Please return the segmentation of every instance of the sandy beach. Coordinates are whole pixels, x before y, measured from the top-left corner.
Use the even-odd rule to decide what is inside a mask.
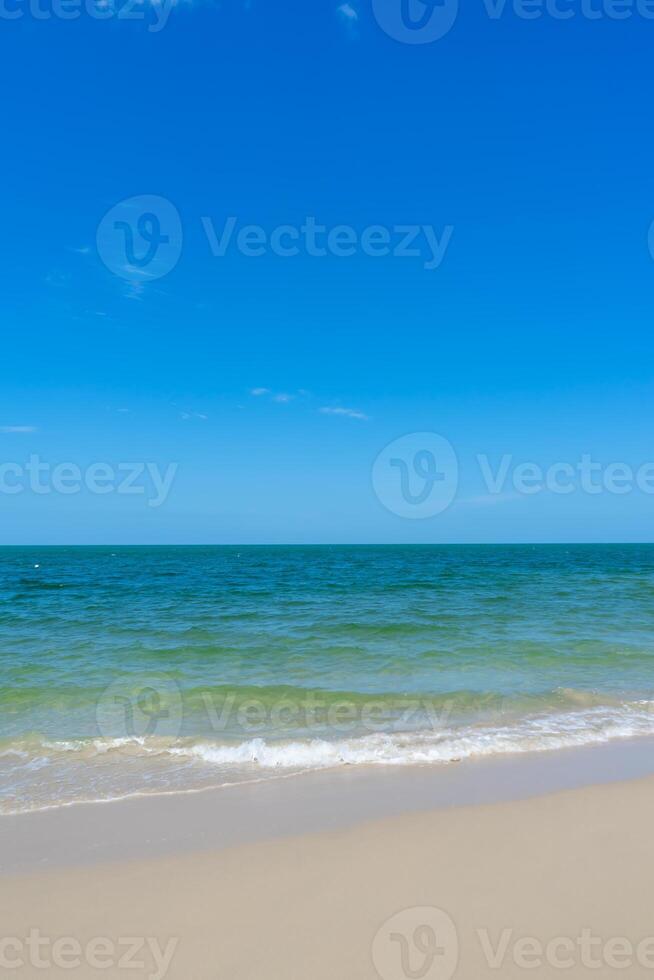
[[[16,0],[0,1],[5,154],[0,433],[0,980],[654,980],[654,212],[652,112],[654,0]]]
[[[654,806],[654,776],[534,794],[539,779],[545,791],[585,758],[591,780],[602,767],[607,778],[616,780],[614,747],[553,762],[554,754],[510,762],[483,783],[474,767],[451,767],[449,784],[431,770],[378,776],[377,801],[388,815],[373,819],[357,802],[350,783],[323,779],[322,789],[289,779],[282,795],[295,811],[295,822],[274,825],[270,839],[244,828],[242,842],[224,837],[224,827],[238,817],[239,800],[221,812],[215,794],[197,794],[55,810],[1,820],[4,870],[1,888],[3,972],[14,976],[149,977],[197,980],[224,978],[296,980],[391,980],[572,975],[650,976],[654,970],[654,930],[649,879],[654,857],[651,818]],[[525,791],[529,798],[460,804],[473,784],[499,796]],[[185,843],[167,832],[166,816],[179,828],[183,807],[195,831]],[[26,860],[26,847],[38,838],[51,851]],[[319,812],[328,789],[332,794],[330,830]],[[427,808],[416,787],[432,785],[436,805]],[[636,768],[646,764],[649,746],[641,746]],[[318,802],[313,810],[298,802],[305,793]],[[270,796],[261,802],[274,818],[276,804]],[[110,824],[121,829],[106,851]],[[391,786],[403,801],[393,814]],[[368,784],[364,794],[369,806],[376,795]],[[132,856],[138,840],[145,858]],[[70,847],[76,828],[81,847]],[[96,851],[81,846],[95,837]],[[200,812],[206,822],[204,835],[198,822]]]

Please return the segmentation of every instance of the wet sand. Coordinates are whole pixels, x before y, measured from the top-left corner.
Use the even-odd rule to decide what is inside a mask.
[[[220,805],[218,792],[69,808],[0,820],[0,854],[5,869],[0,887],[2,920],[1,965],[13,976],[222,978],[256,980],[392,980],[540,976],[654,976],[654,931],[650,880],[654,859],[654,777],[617,781],[649,766],[651,743],[635,745],[517,758],[495,763],[389,773],[325,774],[252,787]],[[577,789],[562,788],[574,778]]]

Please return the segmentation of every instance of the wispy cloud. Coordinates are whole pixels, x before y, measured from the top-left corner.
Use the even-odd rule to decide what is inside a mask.
[[[271,389],[264,387],[251,388],[249,392],[251,396],[258,397],[269,396],[272,401],[277,403],[284,404],[288,403],[293,400],[296,396],[292,394],[284,392],[274,393]]]
[[[57,288],[62,288],[68,286],[71,280],[71,274],[57,271],[52,271],[44,276],[44,282],[48,285]]]
[[[337,8],[337,13],[346,20],[357,21],[359,16],[357,11],[349,2],[345,2]]]
[[[20,425],[4,425],[0,427],[0,433],[5,434],[25,434],[37,432],[36,426]]]
[[[182,411],[180,417],[184,420],[191,420],[196,419],[204,421],[208,420],[208,416],[206,414],[193,411]]]
[[[343,25],[349,37],[354,40],[358,35],[358,28],[359,14],[354,5],[346,0],[336,8],[336,14]]]
[[[310,404],[312,400],[310,392],[305,389],[298,389],[294,392],[276,392],[266,387],[249,388],[249,394],[254,397],[265,397],[267,401],[279,404],[287,404],[299,398],[299,404]],[[328,415],[339,416],[365,421],[369,420],[369,416],[356,409],[340,406],[325,406],[318,409],[320,413]]]
[[[364,413],[357,410],[345,407],[332,407],[326,406],[319,409],[320,413],[328,415],[338,416],[342,416],[359,420],[369,420],[369,416]]]
[[[127,299],[134,300],[142,300],[145,286],[142,281],[133,280],[135,281],[130,281],[123,284],[123,294]]]

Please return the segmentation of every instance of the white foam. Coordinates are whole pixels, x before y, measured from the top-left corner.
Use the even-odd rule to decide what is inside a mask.
[[[348,766],[402,766],[450,763],[462,759],[516,753],[539,752],[654,735],[654,701],[589,706],[572,711],[499,719],[491,722],[400,732],[371,733],[349,737],[299,737],[285,740],[257,737],[234,743],[222,739],[160,736],[46,740],[33,735],[3,748],[0,757],[5,790],[0,796],[0,814],[143,795],[201,791],[206,788],[298,776],[307,771]]]
[[[265,769],[283,768],[296,769],[330,767],[344,765],[399,765],[454,762],[461,759],[499,754],[540,751],[602,743],[615,739],[654,734],[654,715],[651,703],[645,701],[646,710],[626,706],[617,709],[597,708],[575,713],[527,719],[504,726],[485,726],[401,734],[371,734],[350,739],[330,740],[319,738],[280,742],[256,738],[234,745],[205,741],[190,745],[175,746],[168,749],[169,754],[197,759],[210,764],[224,766],[252,765]]]
[[[224,769],[299,770],[352,765],[403,765],[453,762],[462,759],[510,753],[538,752],[654,734],[654,702],[640,701],[614,706],[596,706],[574,711],[539,715],[492,724],[470,724],[457,727],[424,729],[420,731],[376,733],[339,738],[311,737],[284,740],[256,737],[237,743],[204,738],[126,737],[63,740],[36,740],[30,747],[24,743],[6,747],[0,755],[25,760],[23,764],[78,760],[85,763],[106,759],[113,764],[113,752],[136,763],[141,758],[155,758],[165,765],[165,758],[175,759],[177,768],[186,759],[198,765]]]

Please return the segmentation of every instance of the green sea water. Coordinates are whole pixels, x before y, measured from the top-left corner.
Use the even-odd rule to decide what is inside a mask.
[[[191,789],[344,765],[438,765],[466,757],[541,750],[654,734],[654,545],[408,546],[3,548],[0,557],[0,813],[88,800]]]

